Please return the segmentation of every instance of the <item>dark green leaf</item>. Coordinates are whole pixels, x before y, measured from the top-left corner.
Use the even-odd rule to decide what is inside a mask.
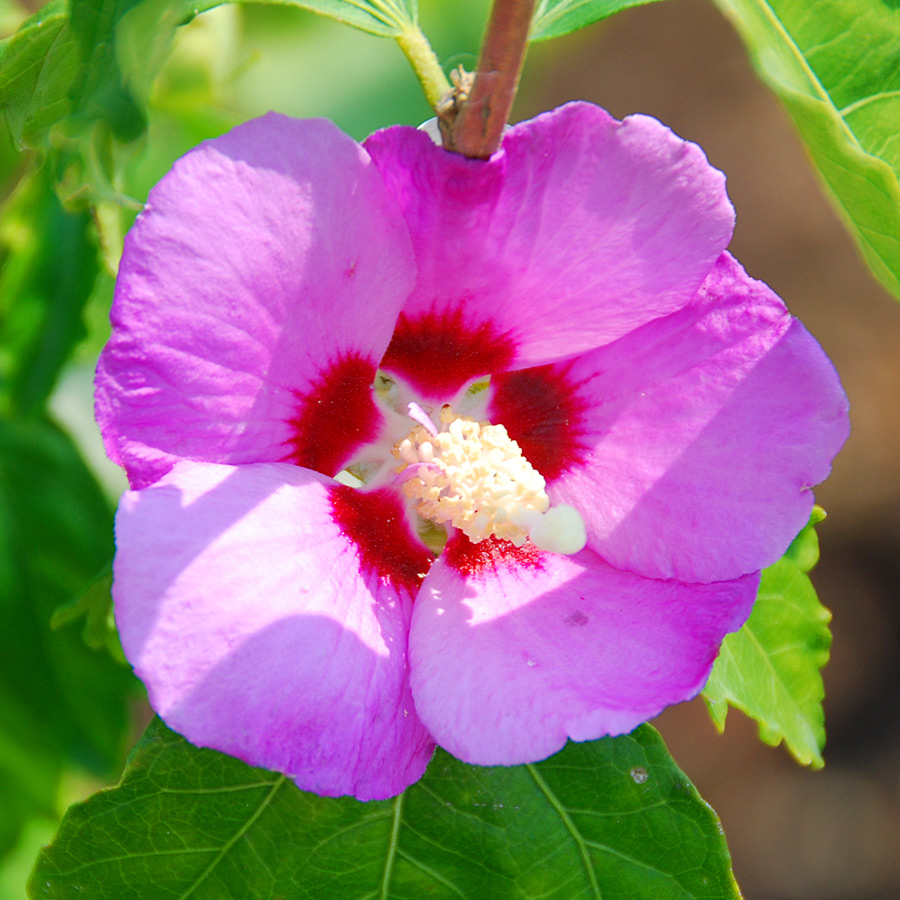
[[[716,0],[718,6],[732,19],[750,49],[759,74],[783,102],[807,146],[814,163],[875,275],[900,299],[900,141],[896,140],[900,115],[900,69],[896,50],[900,44],[900,7],[892,0],[834,0],[826,6],[795,0]]]
[[[750,618],[741,630],[726,637],[704,693],[711,716],[719,729],[724,730],[729,702],[758,722],[761,740],[776,746],[783,740],[789,750],[800,763],[818,768],[823,765],[821,753],[825,741],[823,704],[824,690],[820,670],[828,660],[831,637],[828,627],[830,612],[821,605],[806,573],[818,561],[818,544],[813,524],[822,518],[817,512],[780,561],[764,571],[756,603]]]
[[[5,682],[0,681],[0,809],[4,810],[0,818],[0,857],[4,856],[14,845],[24,824],[35,815],[55,816],[55,810],[61,765],[60,755],[54,746],[47,744],[39,722],[24,700]]]
[[[587,744],[570,744],[557,756],[532,766],[485,768],[466,766],[439,750],[422,781],[395,800],[361,804],[349,798],[329,799],[299,792],[290,781],[208,750],[198,750],[155,721],[130,759],[122,784],[70,809],[53,844],[39,858],[30,887],[31,898],[112,898],[126,900],[189,896],[194,900],[259,898],[361,900],[365,898],[515,900],[670,900],[738,898],[725,845],[716,817],[673,763],[656,731],[644,725],[631,735]]]
[[[0,421],[0,619],[0,695],[5,705],[18,711],[14,720],[19,735],[10,765],[30,767],[38,757],[28,736],[36,734],[37,746],[50,756],[74,760],[100,774],[108,775],[119,763],[127,729],[126,695],[133,691],[133,677],[105,655],[88,649],[75,629],[51,632],[49,625],[54,609],[80,591],[112,555],[111,510],[68,438],[46,420]]]
[[[95,650],[106,649],[120,664],[127,664],[119,641],[113,613],[113,603],[111,594],[112,580],[112,567],[110,563],[80,594],[56,610],[51,620],[51,629],[55,630],[77,621],[83,618],[82,639],[87,646]]]
[[[530,41],[538,41],[560,36],[577,30],[630,7],[646,4],[655,0],[538,0],[532,22],[530,36]]]
[[[44,171],[25,178],[4,206],[0,215],[0,411],[8,415],[32,415],[43,407],[56,382],[60,369],[85,331],[82,321],[82,311],[92,289],[97,272],[97,251],[93,241],[91,220],[87,213],[68,213],[61,206]]]

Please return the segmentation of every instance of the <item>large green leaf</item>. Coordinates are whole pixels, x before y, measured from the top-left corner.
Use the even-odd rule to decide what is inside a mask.
[[[804,529],[780,561],[763,572],[759,593],[751,617],[741,630],[726,637],[704,693],[711,716],[719,729],[724,730],[729,703],[758,721],[761,740],[776,746],[783,740],[789,750],[800,763],[818,768],[823,765],[821,752],[825,741],[823,704],[824,690],[820,670],[828,660],[831,638],[829,628],[830,612],[819,603],[814,589],[806,574],[818,561],[818,545],[813,523],[819,519],[815,515],[812,523]]]
[[[135,900],[190,896],[194,900],[261,898],[360,900],[364,898],[496,900],[673,900],[738,898],[726,846],[715,816],[672,761],[656,731],[644,725],[629,736],[569,746],[550,760],[532,766],[485,768],[467,766],[438,750],[423,780],[394,800],[362,804],[350,798],[328,799],[300,792],[284,777],[253,768],[209,750],[198,750],[155,720],[131,758],[121,785],[70,809],[53,844],[40,855],[30,886],[31,898]]]
[[[579,29],[628,8],[649,3],[655,0],[538,0],[532,20],[530,35],[530,41],[538,41],[560,36]]]
[[[900,69],[897,49],[900,44],[900,7],[892,0],[836,0],[822,5],[802,0],[714,0],[724,13],[732,19],[748,46],[761,77],[776,92],[796,124],[817,169],[874,273],[894,295],[900,298],[900,141],[897,136],[900,119]]]

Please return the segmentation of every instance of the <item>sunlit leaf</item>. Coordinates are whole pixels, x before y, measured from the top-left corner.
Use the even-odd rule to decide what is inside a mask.
[[[538,41],[560,36],[579,29],[628,8],[649,3],[655,0],[538,0],[532,22],[530,36],[530,41]]]
[[[31,898],[135,900],[190,896],[192,900],[261,897],[319,900],[360,900],[364,898],[458,900],[598,900],[728,900],[739,896],[731,874],[728,852],[715,816],[673,762],[655,730],[644,725],[631,735],[587,744],[571,744],[555,757],[532,766],[484,768],[467,766],[438,750],[423,780],[392,801],[360,803],[350,798],[328,799],[300,792],[287,780],[208,750],[198,750],[155,721],[133,754],[121,785],[70,809],[54,842],[40,856],[30,886]]]
[[[873,272],[896,297],[900,298],[900,141],[897,136],[900,119],[900,67],[897,63],[897,49],[900,44],[900,7],[892,0],[834,0],[825,6],[800,0],[716,0],[717,5],[731,18],[747,44],[759,74],[781,99],[805,142],[814,163]]]
[[[102,204],[136,206],[135,202],[121,194],[118,186],[121,169],[147,128],[146,103],[151,84],[167,55],[176,29],[186,14],[184,0],[53,0],[23,23],[18,32],[0,43],[0,121],[4,119],[18,147],[38,150],[47,160],[60,196],[70,209]]]
[[[417,0],[261,0],[267,2],[300,7],[332,18],[373,34],[395,37],[403,28],[413,25],[417,18]]]
[[[773,745],[783,742],[800,763],[818,768],[824,764],[821,753],[825,740],[823,704],[824,688],[820,671],[828,660],[831,638],[829,628],[830,612],[820,604],[806,572],[814,566],[818,558],[818,545],[813,523],[818,520],[818,512],[779,562],[764,571],[757,600],[750,618],[741,630],[726,637],[704,693],[711,716],[719,729],[724,730],[729,703],[738,708],[758,722],[761,740]]]
[[[44,133],[70,109],[71,103],[66,90],[66,74],[74,71],[77,66],[77,49],[68,38],[69,15],[64,0],[52,0],[23,23],[17,32],[0,43],[0,112],[4,113],[13,136],[17,141],[28,144]]]

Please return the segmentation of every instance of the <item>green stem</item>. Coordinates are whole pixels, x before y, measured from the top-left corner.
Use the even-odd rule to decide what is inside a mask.
[[[406,25],[396,37],[396,41],[412,66],[422,86],[429,105],[434,109],[443,96],[452,89],[442,69],[435,54],[423,32],[415,25]]]

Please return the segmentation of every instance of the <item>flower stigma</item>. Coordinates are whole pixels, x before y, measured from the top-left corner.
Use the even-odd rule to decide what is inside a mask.
[[[544,479],[525,458],[518,444],[509,437],[505,427],[457,415],[448,404],[441,409],[439,430],[417,404],[411,403],[408,413],[418,424],[391,449],[400,464],[396,471],[404,493],[414,503],[414,509],[422,518],[438,524],[458,528],[475,544],[492,536],[521,547],[528,539],[541,550],[565,554],[576,554],[586,545],[585,523],[576,509],[568,504],[551,506]]]

